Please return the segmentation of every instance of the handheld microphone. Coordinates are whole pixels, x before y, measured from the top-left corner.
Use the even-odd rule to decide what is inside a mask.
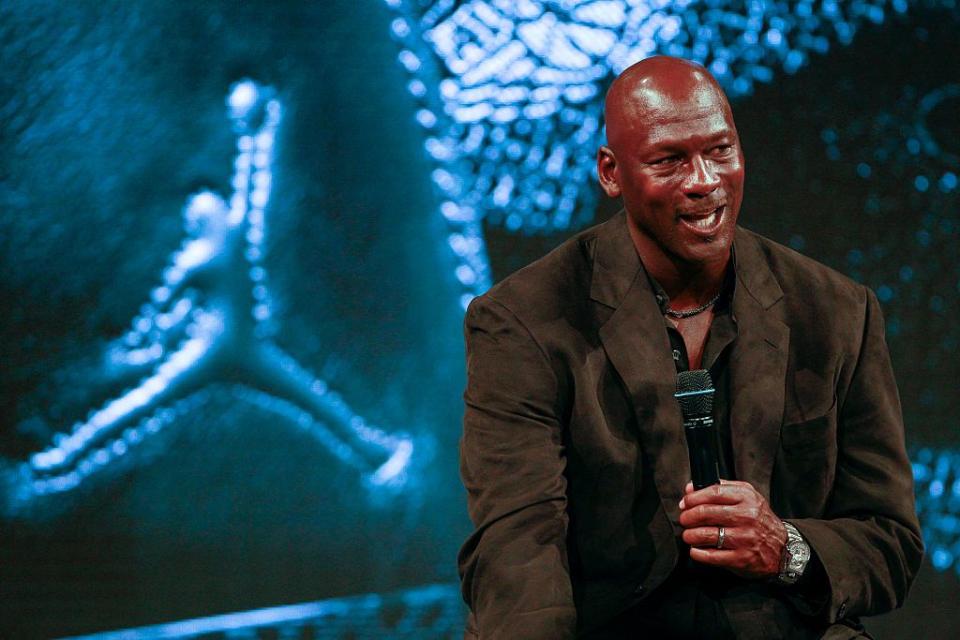
[[[716,434],[712,412],[714,392],[713,382],[707,370],[702,369],[680,372],[677,377],[677,390],[674,395],[678,400],[683,417],[683,423],[689,454],[693,485],[696,490],[719,483],[719,475]]]

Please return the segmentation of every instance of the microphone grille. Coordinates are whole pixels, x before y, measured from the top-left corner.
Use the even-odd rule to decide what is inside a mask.
[[[676,395],[682,412],[684,416],[704,416],[712,413],[714,391],[713,382],[708,371],[703,369],[680,372],[677,377],[677,391]]]

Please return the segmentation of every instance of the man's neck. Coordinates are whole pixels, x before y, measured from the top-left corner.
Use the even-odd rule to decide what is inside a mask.
[[[664,252],[660,246],[642,234],[636,233],[631,228],[631,235],[646,272],[661,286],[670,299],[671,308],[680,309],[699,306],[714,297],[723,287],[731,256],[729,251],[721,260],[702,263],[692,263],[683,261]]]

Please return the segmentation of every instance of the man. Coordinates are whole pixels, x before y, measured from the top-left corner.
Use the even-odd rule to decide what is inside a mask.
[[[738,638],[848,638],[863,634],[858,618],[900,606],[923,555],[898,397],[888,357],[879,305],[870,290],[821,265],[737,226],[745,167],[729,104],[715,80],[699,64],[655,56],[626,69],[608,91],[605,115],[609,143],[598,152],[598,176],[606,194],[623,199],[624,211],[506,279],[470,305],[465,322],[468,376],[461,468],[475,530],[460,552],[463,594],[470,608],[466,637],[535,639],[667,637]],[[680,412],[674,394],[677,371],[708,368],[715,382],[722,484],[693,492]]]

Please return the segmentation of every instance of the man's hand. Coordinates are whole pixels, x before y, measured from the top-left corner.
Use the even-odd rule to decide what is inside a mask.
[[[680,523],[684,528],[682,539],[691,546],[690,557],[697,562],[725,568],[740,576],[750,578],[765,578],[778,575],[782,556],[787,540],[785,524],[772,512],[766,500],[747,482],[721,480],[721,484],[694,491],[692,483],[687,484],[684,497],[680,502]],[[717,550],[719,527],[725,528],[722,548]]]

